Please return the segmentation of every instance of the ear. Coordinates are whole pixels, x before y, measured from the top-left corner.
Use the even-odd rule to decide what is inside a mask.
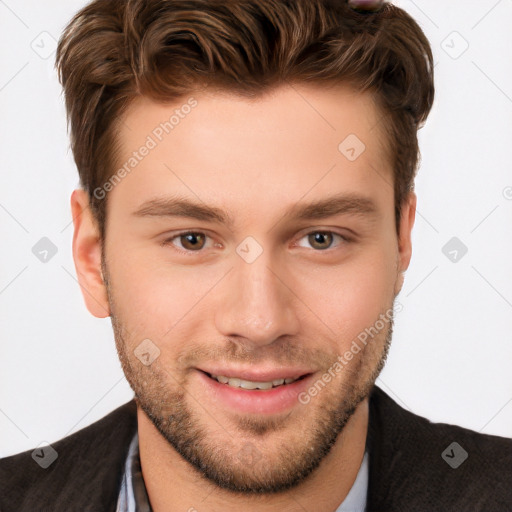
[[[104,283],[101,268],[101,243],[98,225],[91,212],[88,195],[85,190],[77,189],[71,194],[71,210],[73,218],[74,229],[73,244],[73,256],[78,279],[85,302],[87,308],[92,315],[99,318],[104,318],[110,316],[110,310],[108,302],[106,287]]]
[[[415,219],[417,197],[415,193],[411,191],[402,205],[400,224],[400,234],[398,238],[398,274],[395,286],[395,297],[399,293],[402,288],[404,280],[404,272],[408,269],[412,254],[412,242],[411,237]]]

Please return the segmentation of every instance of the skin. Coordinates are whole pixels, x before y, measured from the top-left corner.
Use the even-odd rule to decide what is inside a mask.
[[[282,86],[255,100],[207,89],[194,95],[197,105],[109,194],[103,265],[99,231],[88,207],[87,193],[75,189],[71,201],[74,223],[73,256],[88,311],[97,317],[111,316],[121,364],[137,400],[141,466],[150,501],[155,511],[193,510],[334,511],[345,498],[355,480],[364,452],[368,421],[368,394],[383,365],[391,337],[392,323],[388,323],[307,405],[296,403],[283,413],[248,413],[219,405],[205,390],[196,367],[213,362],[248,368],[306,365],[317,381],[356,338],[392,308],[411,258],[411,236],[417,199],[412,191],[403,206],[399,237],[395,227],[392,171],[378,119],[382,118],[369,93],[358,93],[343,84],[331,87],[298,84]],[[164,105],[141,97],[128,108],[118,133],[121,144],[120,167],[153,131],[189,98]],[[233,217],[232,227],[213,220],[133,215],[147,200],[178,195],[222,210]],[[352,194],[372,200],[375,214],[342,213],[319,219],[298,220],[283,213],[293,205],[328,198],[336,194]],[[337,148],[348,134],[356,134],[367,148],[355,161],[349,161]],[[237,246],[250,235],[264,251],[250,264],[237,253]],[[146,367],[133,352],[147,338],[160,350],[158,357]],[[197,239],[175,236],[188,230],[204,234]],[[333,237],[314,239],[317,231],[334,233]]]

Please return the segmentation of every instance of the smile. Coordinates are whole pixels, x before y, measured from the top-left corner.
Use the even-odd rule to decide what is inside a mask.
[[[243,371],[237,372],[231,369],[228,376],[202,370],[197,370],[198,383],[201,390],[197,393],[204,393],[205,399],[214,403],[221,403],[226,409],[236,413],[263,414],[277,414],[285,412],[299,406],[298,395],[309,387],[315,377],[315,373],[303,373],[301,369],[296,369],[294,374],[288,368],[279,376],[278,370],[266,371],[260,371],[261,377],[249,379],[250,375],[245,375],[245,380],[237,375]],[[253,374],[258,373],[253,370]]]
[[[211,378],[216,380],[221,383],[235,388],[239,388],[249,390],[268,390],[277,387],[290,384],[298,380],[303,377],[289,378],[280,378],[265,382],[251,381],[235,377],[228,377],[220,375],[218,376],[212,374],[208,374]]]

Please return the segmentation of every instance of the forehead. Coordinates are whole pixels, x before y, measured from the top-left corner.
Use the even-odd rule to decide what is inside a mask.
[[[135,210],[148,200],[167,195],[179,195],[207,201],[214,199],[218,205],[230,204],[240,212],[291,205],[306,195],[311,200],[335,192],[393,196],[392,176],[379,121],[382,117],[370,93],[359,93],[345,85],[325,87],[300,84],[287,84],[255,98],[242,97],[228,92],[208,90],[186,96],[167,104],[157,103],[141,96],[129,107],[119,128],[118,137],[120,150],[117,156],[117,170],[124,168],[123,177],[110,193],[111,202],[121,200],[125,207]]]

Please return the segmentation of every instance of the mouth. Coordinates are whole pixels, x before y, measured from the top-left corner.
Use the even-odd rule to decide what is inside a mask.
[[[222,375],[215,375],[207,372],[203,372],[210,378],[222,384],[235,388],[250,390],[257,390],[266,391],[275,388],[289,385],[297,381],[305,378],[311,374],[306,374],[296,377],[282,377],[267,381],[246,380],[239,377],[229,377]]]
[[[295,369],[277,369],[257,371],[253,368],[245,371],[241,369],[221,369],[214,372],[196,369],[200,392],[210,402],[216,404],[222,404],[224,408],[237,414],[244,413],[255,415],[266,415],[281,414],[301,406],[299,400],[299,395],[307,390],[312,384],[316,374]]]

